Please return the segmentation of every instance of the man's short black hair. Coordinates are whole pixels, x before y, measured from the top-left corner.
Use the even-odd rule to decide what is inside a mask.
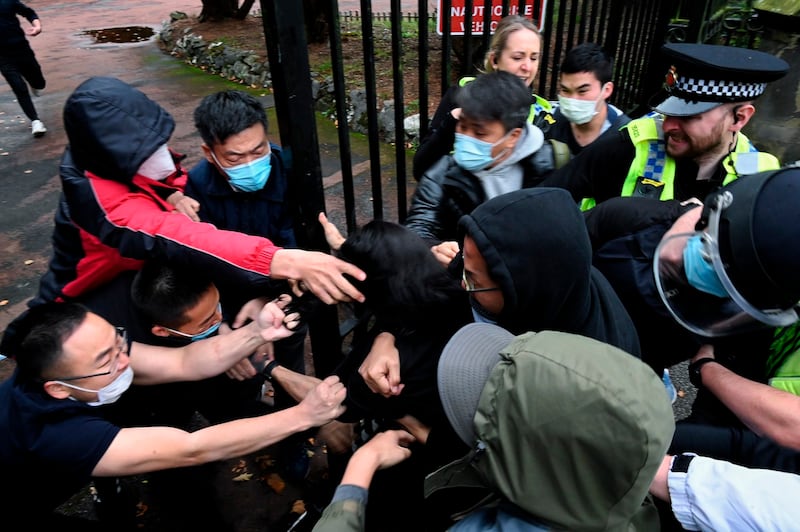
[[[17,378],[22,382],[38,381],[48,376],[48,371],[59,363],[63,352],[63,344],[80,326],[85,320],[89,310],[81,304],[68,302],[62,303],[50,302],[29,308],[17,321],[13,342],[6,354],[15,360],[18,374]]]
[[[187,311],[194,307],[213,285],[211,279],[194,268],[183,268],[163,262],[152,260],[147,262],[136,275],[131,287],[132,302],[136,308],[150,324],[177,329],[188,322]]]
[[[212,147],[216,144],[223,143],[231,136],[237,134],[259,122],[263,125],[265,134],[268,130],[268,120],[263,106],[252,96],[242,91],[234,90],[225,90],[205,96],[194,112],[195,125],[206,145]]]
[[[560,73],[572,74],[583,72],[592,72],[602,85],[612,80],[613,72],[613,59],[599,44],[588,42],[577,45],[568,51],[560,67]]]
[[[473,120],[486,121],[501,121],[506,132],[516,128],[522,127],[526,124],[533,101],[531,91],[519,77],[504,71],[493,71],[479,76],[459,89],[456,98],[457,105],[461,108],[463,114]]]

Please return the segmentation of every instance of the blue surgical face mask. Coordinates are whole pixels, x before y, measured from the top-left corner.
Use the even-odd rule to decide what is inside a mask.
[[[729,295],[723,286],[716,272],[712,263],[704,257],[705,253],[704,244],[700,235],[696,235],[689,238],[683,252],[684,269],[689,283],[692,287],[703,292],[722,298],[728,298]]]
[[[202,340],[207,338],[217,332],[221,324],[221,320],[204,331],[196,334],[192,335],[176,330],[164,327],[167,330],[172,333],[189,339],[194,342],[195,341]]]
[[[267,182],[271,172],[271,151],[260,158],[245,163],[230,167],[225,167],[220,164],[212,150],[211,153],[217,163],[223,170],[228,177],[230,185],[238,190],[246,192],[254,192],[263,189]]]
[[[171,333],[191,340],[192,342],[205,339],[217,332],[222,322],[221,318],[220,321],[217,322],[204,331],[192,335],[184,332],[166,327],[162,327]],[[222,316],[221,304],[218,303],[216,311],[220,317]]]
[[[455,132],[454,152],[453,156],[457,164],[462,168],[471,172],[482,170],[489,166],[493,163],[505,153],[505,151],[496,157],[492,157],[492,149],[498,144],[505,140],[510,132],[496,142],[492,143],[482,141],[468,135]]]

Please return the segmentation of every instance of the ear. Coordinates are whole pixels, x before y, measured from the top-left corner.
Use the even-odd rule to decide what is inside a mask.
[[[522,132],[522,128],[515,128],[509,133],[507,138],[506,145],[508,149],[513,149],[520,137]]]
[[[211,154],[211,150],[209,146],[207,144],[203,143],[201,146],[204,156],[209,163],[215,166],[216,166],[216,162]]]
[[[55,381],[46,381],[43,385],[45,392],[51,396],[57,399],[67,399],[70,395],[69,388]]]
[[[489,52],[489,63],[495,67],[497,67],[497,57],[494,51],[490,51],[492,52]]]
[[[613,94],[614,86],[613,82],[609,80],[604,86],[601,91],[602,99],[606,100]]]
[[[164,327],[159,325],[153,325],[151,328],[151,332],[154,336],[163,337],[168,337],[170,336],[170,332]]]
[[[743,128],[749,121],[755,112],[755,107],[749,103],[738,105],[733,108],[734,120],[730,127],[730,131],[737,132]]]

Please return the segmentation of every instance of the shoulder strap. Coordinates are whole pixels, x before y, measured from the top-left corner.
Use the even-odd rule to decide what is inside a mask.
[[[558,169],[566,165],[571,160],[571,154],[568,146],[566,143],[553,139],[548,139],[548,141],[551,145],[553,149],[553,156],[554,168]]]

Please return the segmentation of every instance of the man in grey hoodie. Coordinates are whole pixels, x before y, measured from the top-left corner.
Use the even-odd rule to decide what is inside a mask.
[[[482,76],[461,88],[456,99],[462,110],[456,129],[456,135],[453,154],[445,156],[424,173],[416,189],[405,225],[430,242],[433,252],[441,263],[448,264],[458,251],[456,240],[458,220],[484,202],[498,195],[537,185],[552,167],[552,161],[539,152],[543,142],[543,132],[527,122],[531,101],[530,91],[519,78],[506,72],[496,71]]]

